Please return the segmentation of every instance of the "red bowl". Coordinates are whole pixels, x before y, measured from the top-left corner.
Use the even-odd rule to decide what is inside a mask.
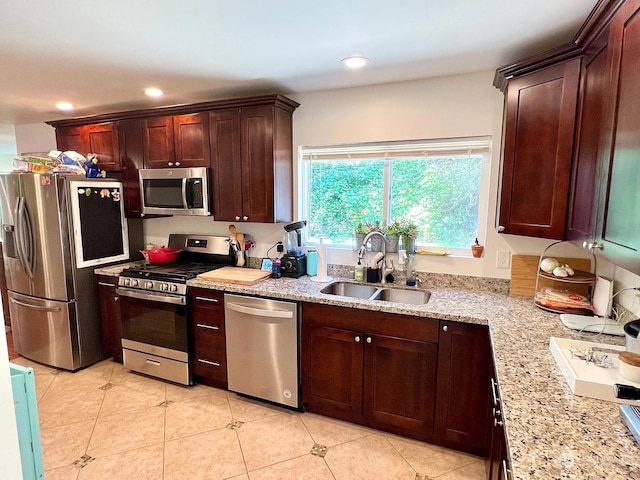
[[[179,253],[182,252],[182,249],[176,249],[168,247],[157,247],[152,249],[140,251],[145,259],[149,261],[149,263],[154,264],[163,264],[172,263],[176,261]]]

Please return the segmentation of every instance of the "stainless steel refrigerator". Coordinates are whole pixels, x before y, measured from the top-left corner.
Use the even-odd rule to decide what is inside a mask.
[[[93,269],[98,265],[130,259],[128,228],[124,213],[121,182],[111,179],[88,179],[74,175],[55,175],[20,173],[0,175],[3,251],[14,345],[16,352],[37,362],[72,371],[106,358],[101,344],[99,307]]]

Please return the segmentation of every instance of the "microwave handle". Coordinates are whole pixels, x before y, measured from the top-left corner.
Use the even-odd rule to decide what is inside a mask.
[[[186,211],[189,207],[187,196],[187,183],[190,179],[186,178],[182,178],[182,195],[183,207]]]

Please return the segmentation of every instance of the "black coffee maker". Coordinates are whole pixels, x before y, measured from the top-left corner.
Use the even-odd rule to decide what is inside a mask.
[[[298,278],[306,274],[306,255],[302,250],[302,242],[301,229],[306,226],[308,221],[304,220],[284,226],[286,234],[286,253],[281,260],[281,273],[283,277]]]

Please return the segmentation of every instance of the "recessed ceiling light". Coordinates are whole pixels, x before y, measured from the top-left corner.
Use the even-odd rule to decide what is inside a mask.
[[[350,56],[341,60],[341,63],[350,68],[356,69],[362,67],[371,61],[367,58],[362,56]]]
[[[56,108],[60,110],[67,111],[72,110],[74,109],[74,105],[69,102],[61,101],[56,103]]]
[[[154,87],[150,87],[145,89],[145,94],[149,96],[156,97],[162,96],[163,95],[163,91],[159,89]]]

